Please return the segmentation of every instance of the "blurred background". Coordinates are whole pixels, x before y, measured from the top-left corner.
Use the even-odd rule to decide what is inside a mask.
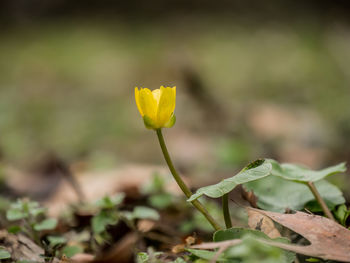
[[[226,1],[193,0],[187,1],[132,1],[1,0],[0,8],[0,149],[3,165],[22,171],[50,171],[50,163],[62,162],[74,171],[111,171],[127,165],[165,165],[154,132],[145,129],[134,102],[134,86],[156,89],[161,85],[177,87],[176,126],[164,131],[169,149],[176,164],[182,172],[192,178],[196,187],[233,174],[250,161],[262,157],[274,158],[283,162],[296,162],[318,169],[350,159],[350,3],[346,1]],[[346,176],[333,178],[341,188],[347,189]],[[3,180],[11,174],[4,167]]]

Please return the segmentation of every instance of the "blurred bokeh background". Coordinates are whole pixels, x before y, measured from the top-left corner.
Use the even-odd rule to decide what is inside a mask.
[[[1,0],[0,5],[0,147],[2,161],[8,165],[24,170],[43,162],[49,156],[61,159],[74,169],[99,170],[116,169],[125,164],[164,164],[155,135],[144,127],[134,102],[134,86],[158,89],[160,85],[177,86],[177,124],[164,132],[175,162],[184,174],[204,178],[194,185],[201,185],[206,181],[215,181],[236,171],[250,161],[260,157],[270,157],[281,161],[298,162],[316,169],[350,159],[350,5],[348,1],[211,1],[207,0],[173,1],[133,1]],[[337,179],[339,185],[346,189],[347,179]]]

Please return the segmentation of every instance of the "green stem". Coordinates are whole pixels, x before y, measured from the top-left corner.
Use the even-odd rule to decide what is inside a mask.
[[[307,185],[317,201],[320,205],[326,216],[327,217],[332,220],[335,221],[335,220],[331,212],[323,199],[319,193],[317,189],[313,183],[314,182],[307,182]]]
[[[224,194],[222,197],[222,206],[223,214],[225,222],[226,227],[227,229],[232,227],[232,224],[229,210],[228,201],[228,194]]]
[[[173,164],[167,149],[161,129],[157,129],[156,131],[160,145],[163,154],[170,171],[172,174],[175,180],[187,198],[191,198],[189,197],[192,196],[192,192],[191,192],[177,172]],[[198,211],[202,213],[215,230],[220,230],[221,228],[220,226],[204,207],[200,201],[196,200],[190,202],[196,207]]]

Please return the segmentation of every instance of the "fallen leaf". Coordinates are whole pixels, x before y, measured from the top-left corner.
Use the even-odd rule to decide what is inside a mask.
[[[248,224],[251,229],[253,229],[261,231],[267,235],[269,237],[273,239],[279,237],[281,237],[281,235],[277,229],[276,228],[273,221],[268,217],[256,211],[249,209],[247,209],[248,217]]]
[[[279,247],[302,254],[321,258],[341,261],[350,262],[350,230],[331,220],[322,216],[312,215],[301,212],[297,212],[293,214],[284,214],[251,208],[246,208],[248,209],[262,214],[267,216],[276,222],[290,229],[306,238],[311,244],[307,246],[300,246],[289,244],[282,244]]]

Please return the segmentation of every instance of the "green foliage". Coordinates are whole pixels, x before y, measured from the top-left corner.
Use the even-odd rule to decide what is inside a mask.
[[[79,246],[67,246],[63,248],[62,253],[64,255],[69,258],[74,256],[75,255],[79,253],[82,253],[83,251],[83,249]]]
[[[56,228],[57,224],[57,219],[53,218],[46,218],[46,209],[40,206],[38,202],[27,200],[29,199],[20,199],[15,202],[11,203],[9,210],[7,210],[6,216],[7,220],[12,221],[17,221],[21,220],[18,224],[12,225],[7,228],[10,233],[16,234],[20,232],[24,232],[30,236],[35,240],[37,244],[41,245],[39,231],[52,230]]]
[[[110,225],[115,225],[118,221],[118,217],[116,211],[110,211],[102,210],[96,215],[92,218],[92,229],[95,234],[100,234],[105,231],[107,226]]]
[[[346,227],[346,222],[350,214],[350,210],[348,209],[347,208],[345,204],[343,204],[339,206],[335,212],[335,215],[337,219],[340,223],[341,224]]]
[[[168,193],[164,193],[160,194],[156,194],[149,197],[149,201],[150,205],[158,209],[164,209],[172,205],[174,200],[173,195],[172,195]]]
[[[11,258],[11,254],[6,250],[4,248],[0,247],[0,260],[3,259],[7,259]]]
[[[240,228],[231,228],[229,229],[216,231],[214,234],[213,239],[216,242],[228,240],[239,239],[243,239],[244,241],[244,237],[248,235],[258,239],[262,239],[271,240],[284,243],[289,243],[291,242],[287,239],[281,237],[273,239],[269,238],[266,234],[260,231],[250,229]],[[285,262],[293,262],[295,259],[295,253],[288,251],[283,251],[284,254],[287,261]]]
[[[292,263],[295,259],[295,255],[290,254],[290,252],[286,252],[279,248],[275,247],[259,242],[254,235],[249,234],[242,237],[242,243],[232,247],[225,251],[225,257],[235,259],[239,259],[245,263],[257,263],[255,262],[264,263]]]
[[[125,195],[124,193],[119,193],[115,195],[110,197],[108,196],[106,196],[96,202],[96,204],[99,208],[104,209],[112,209],[119,205],[123,202]]]
[[[59,236],[48,236],[47,238],[49,242],[51,247],[54,247],[65,244],[67,241],[67,239],[63,237]]]
[[[339,173],[345,172],[346,168],[345,163],[340,163],[340,164],[323,169],[324,170],[315,171],[303,166],[288,163],[280,164],[276,161],[271,159],[266,161],[272,164],[272,169],[271,174],[275,176],[279,176],[285,179],[300,182],[315,182],[323,179],[328,176]]]
[[[125,195],[124,193],[120,193],[110,197],[106,196],[102,198],[96,202],[96,205],[99,210],[97,214],[92,217],[91,223],[92,231],[94,232],[95,236],[95,238],[100,239],[96,235],[103,234],[101,233],[105,232],[108,225],[114,225],[118,223],[119,219],[119,217],[117,207],[119,205],[123,202]]]
[[[139,252],[137,255],[137,260],[136,258],[137,263],[147,263],[149,259],[149,257],[147,253],[145,252]]]
[[[217,262],[223,262],[238,263],[242,262],[247,263],[254,263],[258,262],[271,263],[290,263],[294,261],[295,257],[296,256],[290,257],[282,250],[278,248],[267,245],[256,240],[254,236],[246,235],[242,238],[242,243],[236,245],[227,249],[218,257]],[[191,253],[192,260],[198,258],[204,260],[209,261],[216,255],[217,251],[213,251],[190,249],[186,250]]]
[[[282,263],[292,263],[295,259],[295,253],[287,251],[266,244],[261,240],[271,240],[285,243],[289,243],[288,239],[282,238],[271,239],[261,231],[241,228],[233,228],[225,230],[216,231],[213,238],[215,243],[217,242],[229,240],[240,239],[241,242],[228,248],[219,256],[217,261],[222,262],[243,262],[248,263],[263,262],[267,263],[271,262]],[[198,258],[211,261],[218,251],[212,251],[192,249],[187,249],[191,254],[192,259]]]
[[[46,210],[45,208],[40,207],[38,202],[26,200],[27,199],[20,200],[20,199],[15,202],[11,204],[9,209],[6,214],[6,216],[9,221],[13,221],[21,219],[23,219],[31,217],[37,217],[37,216],[45,214]]]
[[[160,216],[158,212],[154,209],[148,207],[142,206],[136,206],[132,212],[125,211],[123,214],[129,221],[133,221],[136,219],[144,219],[159,220]]]
[[[201,250],[197,249],[185,249],[193,255],[189,256],[194,260],[197,258],[203,259],[209,261],[215,256],[216,252],[216,251]],[[218,259],[219,262],[225,262],[230,261],[222,254],[221,254]]]
[[[272,167],[270,163],[266,162],[262,162],[261,160],[258,160],[249,165],[236,175],[232,177],[225,179],[219,183],[214,185],[203,187],[197,190],[196,193],[191,196],[187,201],[192,201],[198,198],[203,195],[214,198],[222,197],[223,195],[228,193],[234,189],[237,185],[260,179],[269,175],[271,171]],[[256,167],[253,163],[258,164]],[[247,169],[250,165],[251,169]]]
[[[57,219],[53,218],[48,218],[50,219],[46,219],[38,223],[35,223],[34,226],[34,230],[38,231],[49,230],[55,229],[57,225]]]
[[[20,226],[16,225],[13,225],[11,226],[7,229],[9,233],[16,234],[22,231],[22,228]]]
[[[160,263],[164,262],[159,258],[163,255],[163,252],[161,252],[153,251],[155,250],[151,247],[149,247],[147,251],[148,252],[141,252],[137,253],[136,258],[136,262],[139,263]]]
[[[292,181],[286,180],[278,176],[268,176],[260,180],[249,182],[244,184],[244,188],[248,191],[253,191],[258,198],[258,202],[257,203],[260,208],[271,211],[280,212],[285,212],[286,209],[299,210],[303,209],[307,203],[314,200],[314,197],[309,189],[305,184]],[[321,180],[316,182],[315,181],[315,186],[329,207],[333,209],[336,205],[343,204],[345,201],[341,191],[335,186],[325,180]]]

